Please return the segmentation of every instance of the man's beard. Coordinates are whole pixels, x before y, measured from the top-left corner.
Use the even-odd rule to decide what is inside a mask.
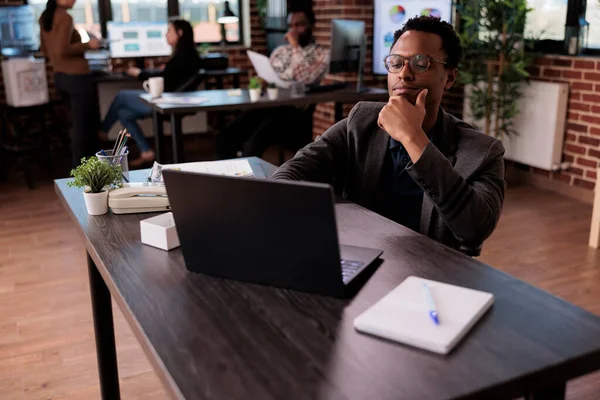
[[[304,33],[300,34],[298,38],[298,42],[301,47],[304,47],[308,45],[312,42],[312,31],[310,30],[306,30]]]

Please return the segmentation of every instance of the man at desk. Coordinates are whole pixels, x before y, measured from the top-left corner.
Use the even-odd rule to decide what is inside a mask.
[[[478,255],[482,243],[495,230],[502,208],[505,188],[503,155],[504,149],[501,142],[482,133],[447,113],[440,106],[443,92],[455,83],[462,50],[459,39],[451,25],[433,17],[417,17],[409,20],[394,36],[394,42],[389,55],[385,59],[390,97],[388,103],[358,103],[346,119],[339,122],[324,133],[319,140],[308,145],[277,170],[272,179],[303,180],[331,183],[344,198],[357,203],[414,230],[470,255]]]
[[[270,61],[273,68],[282,80],[309,85],[319,83],[327,71],[329,56],[328,51],[314,42],[313,29],[315,22],[315,15],[312,9],[292,9],[288,15],[288,25],[289,29],[285,36],[288,44],[277,47],[270,56]],[[216,143],[217,155],[219,159],[235,158],[241,149],[243,157],[256,156],[261,156],[271,142],[272,135],[284,134],[281,127],[290,125],[304,117],[304,110],[293,107],[280,107],[275,114],[272,110],[256,110],[246,113],[216,137]]]

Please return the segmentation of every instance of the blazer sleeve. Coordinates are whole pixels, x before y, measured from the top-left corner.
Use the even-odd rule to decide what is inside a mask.
[[[503,204],[506,185],[504,178],[504,148],[500,141],[494,140],[488,148],[480,168],[467,181],[455,170],[449,160],[431,143],[427,145],[418,161],[408,166],[407,170],[416,183],[421,186],[438,211],[441,217],[456,238],[463,243],[479,245],[491,235],[498,222]]]
[[[311,143],[302,149],[295,155],[293,159],[289,160],[277,169],[271,179],[312,181],[332,184],[334,179],[338,180],[342,178],[348,157],[348,127],[360,105],[352,110],[348,118],[340,121],[327,130],[319,139]]]

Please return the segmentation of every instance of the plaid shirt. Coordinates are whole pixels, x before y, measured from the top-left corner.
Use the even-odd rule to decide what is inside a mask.
[[[329,58],[328,51],[318,44],[312,43],[304,47],[293,47],[290,45],[283,45],[276,48],[272,53],[270,59],[272,66],[282,80],[287,81],[300,82],[308,85],[318,83],[323,77],[327,70]]]

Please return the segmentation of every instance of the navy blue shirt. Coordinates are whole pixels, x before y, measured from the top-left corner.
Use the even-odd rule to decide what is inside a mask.
[[[390,137],[389,149],[386,154],[380,181],[377,199],[376,212],[419,233],[421,212],[423,197],[423,190],[412,178],[406,170],[407,165],[410,161],[410,157],[408,153],[401,143]]]
[[[389,148],[386,154],[376,197],[376,202],[374,211],[394,221],[419,233],[423,197],[424,193],[422,188],[412,178],[406,169],[411,160],[409,154],[401,143],[390,137]],[[440,112],[435,126],[428,135],[434,145],[437,134],[441,134],[443,120]]]

